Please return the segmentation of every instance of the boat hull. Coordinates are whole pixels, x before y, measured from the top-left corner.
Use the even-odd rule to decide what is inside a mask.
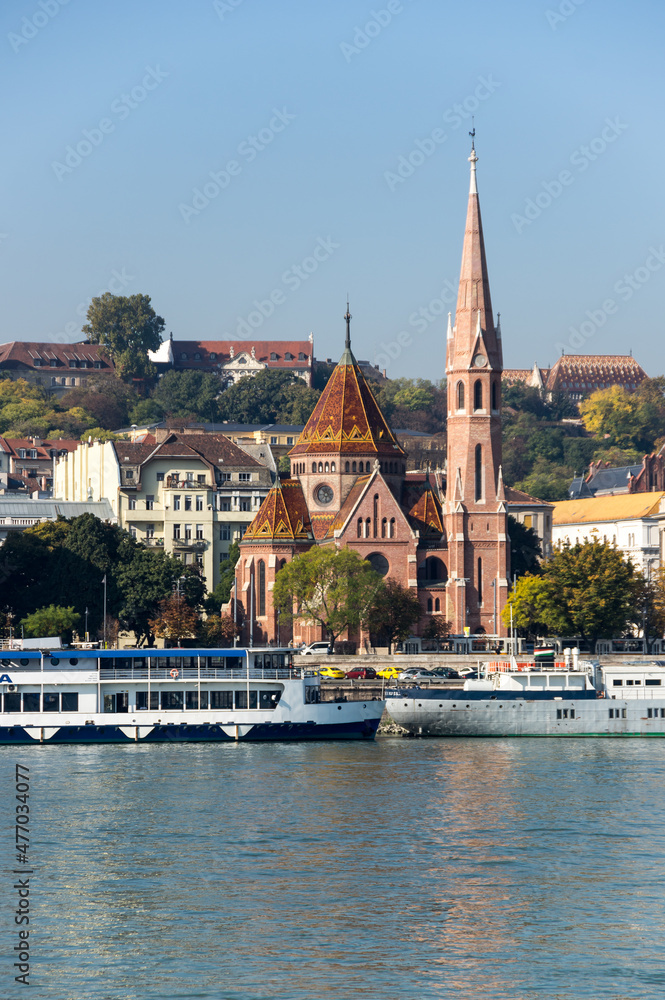
[[[334,740],[370,740],[374,738],[381,718],[381,714],[368,718],[346,722],[330,723],[303,722],[263,723],[235,726],[209,724],[183,723],[150,726],[104,725],[90,724],[79,726],[0,726],[0,745],[35,745],[134,743],[268,742],[292,742]]]
[[[612,737],[665,736],[665,698],[644,700],[599,698],[595,692],[585,692],[585,698],[576,695],[541,698],[527,698],[508,692],[488,696],[464,691],[453,692],[419,691],[408,690],[397,693],[388,692],[386,707],[392,719],[414,736],[453,737]]]

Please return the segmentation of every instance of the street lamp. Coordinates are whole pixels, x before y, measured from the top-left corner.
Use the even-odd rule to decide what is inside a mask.
[[[89,642],[88,623],[88,613],[89,615],[88,607],[86,607],[85,610],[85,643]]]

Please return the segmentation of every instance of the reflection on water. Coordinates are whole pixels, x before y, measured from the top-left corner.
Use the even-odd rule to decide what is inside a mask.
[[[662,997],[665,978],[662,952],[664,849],[662,793],[665,745],[659,741],[506,740],[380,740],[372,744],[242,745],[4,748],[0,756],[3,864],[11,869],[11,777],[16,760],[30,763],[33,791],[33,855],[37,863],[32,931],[36,995],[59,1000],[137,1000],[181,997],[298,1000],[364,998],[502,998],[506,1000]],[[2,966],[2,998],[21,995],[8,963]],[[11,913],[5,911],[3,929],[11,936]]]

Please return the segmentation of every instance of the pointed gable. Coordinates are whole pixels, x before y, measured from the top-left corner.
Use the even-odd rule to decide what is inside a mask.
[[[370,453],[391,458],[403,458],[405,454],[389,427],[360,368],[348,346],[329,380],[296,444],[289,454],[294,457],[310,454],[332,453],[353,455]]]
[[[403,499],[403,507],[413,528],[419,531],[422,536],[432,536],[441,537],[444,532],[442,507],[429,482],[422,485],[418,484],[408,485],[405,489]]]
[[[301,485],[298,480],[285,480],[271,489],[254,519],[247,529],[243,537],[243,541],[304,541],[313,539],[312,527]]]

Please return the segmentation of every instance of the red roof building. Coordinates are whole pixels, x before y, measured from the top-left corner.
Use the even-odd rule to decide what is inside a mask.
[[[228,383],[233,383],[246,376],[256,375],[261,370],[274,369],[291,371],[311,386],[313,363],[313,339],[310,334],[310,339],[294,341],[263,341],[258,339],[250,341],[190,341],[170,339],[162,344],[158,351],[149,353],[150,358],[162,372],[171,369],[178,371],[191,370],[219,373]]]
[[[86,343],[64,344],[37,342],[11,342],[0,345],[0,372],[5,372],[13,379],[22,379],[41,386],[53,395],[60,396],[74,388],[84,386],[89,376],[114,374],[114,365],[107,353],[99,345]]]

